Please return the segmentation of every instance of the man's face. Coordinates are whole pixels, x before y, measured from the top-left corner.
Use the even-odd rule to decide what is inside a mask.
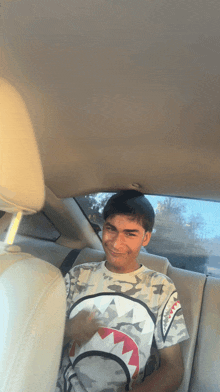
[[[145,231],[141,224],[137,220],[133,220],[133,217],[121,214],[113,215],[106,219],[103,229],[102,243],[106,254],[107,260],[106,266],[110,271],[118,273],[124,273],[131,272],[139,268],[139,264],[136,260],[142,246],[146,246],[149,242],[151,237],[151,233]]]

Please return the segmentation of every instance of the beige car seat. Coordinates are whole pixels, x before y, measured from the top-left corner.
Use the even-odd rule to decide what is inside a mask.
[[[25,105],[19,93],[5,79],[0,79],[1,126],[0,135],[1,139],[0,148],[0,210],[5,211],[12,214],[12,221],[4,242],[0,242],[0,382],[0,392],[54,392],[57,378],[62,346],[65,321],[66,299],[64,281],[60,272],[57,268],[46,262],[27,254],[21,252],[18,246],[13,246],[14,237],[23,214],[34,214],[42,208],[44,203],[44,182],[39,154],[30,119]]]

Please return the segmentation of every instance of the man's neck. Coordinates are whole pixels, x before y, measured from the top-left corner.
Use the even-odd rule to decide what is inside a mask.
[[[111,264],[107,261],[106,260],[105,266],[108,270],[114,273],[123,274],[133,272],[137,270],[141,267],[139,263],[137,261],[136,264],[130,267],[126,267],[128,268],[122,266],[122,267],[115,266]]]

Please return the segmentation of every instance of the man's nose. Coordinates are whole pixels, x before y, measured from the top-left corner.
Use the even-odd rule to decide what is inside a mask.
[[[114,238],[113,242],[113,246],[115,250],[119,250],[120,248],[123,244],[123,239],[122,235],[118,234],[116,234],[116,236]]]

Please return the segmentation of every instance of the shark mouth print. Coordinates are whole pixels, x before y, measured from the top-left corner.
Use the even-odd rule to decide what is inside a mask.
[[[170,297],[164,309],[161,320],[162,324],[162,333],[163,341],[165,342],[167,335],[174,319],[178,311],[180,311],[181,307],[180,302],[177,297],[177,292],[173,292]]]
[[[121,293],[101,293],[84,297],[75,302],[70,311],[69,318],[73,318],[77,313],[84,309],[87,309],[91,311],[96,311],[96,316],[103,318],[107,313],[108,324],[115,319],[122,319],[125,317],[130,320],[126,320],[131,324],[140,323],[142,324],[142,334],[146,334],[152,329],[154,328],[155,321],[155,317],[146,304],[141,301],[131,297],[129,297]],[[109,311],[114,309],[114,311]]]
[[[111,328],[102,328],[100,332],[96,333],[90,341],[82,346],[79,347],[77,344],[73,344],[71,349],[69,355],[73,370],[77,375],[84,388],[90,392],[96,392],[110,389],[116,391],[121,390],[122,386],[127,390],[135,380],[139,372],[139,353],[137,345],[131,337],[124,333]]]
[[[80,310],[87,309],[96,313],[96,317],[101,319],[103,323],[103,327],[94,335],[90,341],[80,346],[74,344],[70,350],[69,356],[76,379],[83,387],[88,392],[108,391],[115,392],[123,390],[129,390],[139,373],[143,372],[148,358],[149,358],[152,341],[155,322],[154,316],[145,303],[141,301],[127,296],[121,293],[101,293],[84,297],[75,302],[70,311],[70,318],[74,317]]]

